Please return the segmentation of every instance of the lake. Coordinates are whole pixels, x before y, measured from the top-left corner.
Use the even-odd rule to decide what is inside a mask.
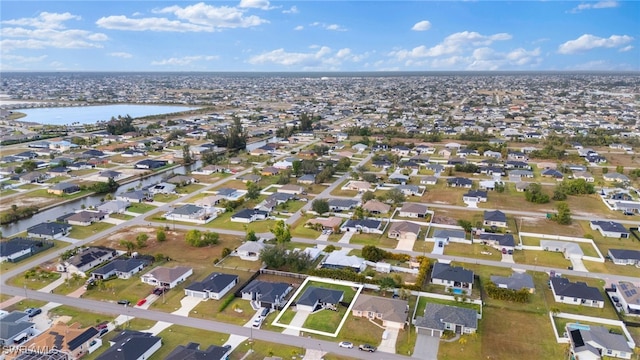
[[[85,106],[79,107],[63,107],[41,108],[15,109],[11,111],[25,113],[27,116],[18,120],[23,121],[49,125],[70,125],[75,123],[84,124],[93,124],[100,121],[107,121],[114,117],[130,115],[133,118],[155,115],[174,113],[197,109],[198,107],[167,105],[133,105],[119,104],[117,105]]]

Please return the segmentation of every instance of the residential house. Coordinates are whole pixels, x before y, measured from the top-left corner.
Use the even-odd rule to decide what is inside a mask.
[[[38,239],[23,238],[21,237],[17,237],[0,242],[0,263],[7,262],[14,263],[43,251],[54,246],[53,242],[45,241]]]
[[[166,182],[161,182],[159,183],[154,185],[148,188],[149,193],[153,195],[162,194],[175,194],[175,191],[177,187],[175,184],[171,184]]]
[[[574,323],[567,323],[566,330],[570,343],[570,355],[572,359],[589,360],[597,360],[602,359],[604,355],[608,359],[612,358],[631,359],[633,354],[633,350],[629,345],[625,336],[615,333],[610,332],[606,327],[594,325],[584,326],[572,326]]]
[[[375,233],[382,234],[382,222],[378,220],[370,219],[348,219],[341,227],[342,232],[354,232],[371,233]]]
[[[339,212],[342,211],[348,211],[354,209],[362,203],[358,200],[352,199],[340,199],[330,198],[328,200],[328,204],[331,211]]]
[[[621,308],[625,313],[629,315],[640,316],[640,287],[633,283],[626,281],[619,281],[614,284],[615,292],[621,304]]]
[[[255,241],[246,241],[236,249],[235,254],[243,260],[252,261],[258,261],[261,252],[266,247],[264,243]]]
[[[420,179],[420,184],[423,185],[436,185],[437,183],[438,177],[434,176],[426,176]]]
[[[604,298],[598,288],[589,286],[583,282],[572,282],[566,278],[560,277],[554,277],[550,279],[551,288],[556,302],[575,305],[581,305],[602,308],[604,307]]]
[[[176,175],[166,180],[167,183],[173,184],[177,186],[185,186],[194,183],[198,181],[194,178],[189,176],[183,175]]]
[[[135,190],[133,191],[129,191],[122,194],[116,195],[116,200],[126,201],[130,203],[141,203],[147,201],[152,200],[152,197],[148,191],[140,190]]]
[[[444,229],[435,229],[433,235],[433,239],[437,246],[441,247],[446,244],[452,241],[458,242],[462,241],[466,241],[466,234],[464,230]]]
[[[386,328],[403,329],[408,319],[408,302],[405,300],[360,294],[352,308],[352,315],[356,317],[363,317],[372,320],[377,319],[382,321],[382,326]]]
[[[171,353],[165,356],[164,360],[224,360],[228,359],[233,349],[231,345],[219,346],[215,345],[211,345],[205,350],[199,350],[200,344],[191,342],[185,346],[183,345],[178,345]]]
[[[360,181],[352,180],[348,182],[341,188],[344,190],[349,190],[361,192],[369,191],[373,191],[372,186],[372,184],[366,181]]]
[[[582,259],[584,254],[578,243],[567,241],[544,240],[540,240],[540,246],[544,251],[561,252],[566,259]]]
[[[488,198],[487,191],[479,190],[471,190],[464,194],[463,195],[463,201],[466,203],[470,203],[487,202]]]
[[[541,172],[541,176],[553,178],[559,181],[563,180],[564,176],[562,173],[555,169],[546,169]]]
[[[405,202],[399,211],[398,216],[402,217],[415,218],[426,218],[428,213],[428,209],[427,205],[416,203],[411,203]]]
[[[269,216],[269,212],[261,210],[251,209],[243,209],[231,216],[231,221],[236,222],[246,223],[250,223],[254,221],[265,220]]]
[[[19,176],[19,180],[21,184],[40,183],[47,179],[47,175],[44,173],[36,171],[33,171]]]
[[[525,288],[528,292],[533,293],[535,292],[535,286],[532,278],[529,274],[522,272],[514,272],[511,276],[507,277],[499,276],[494,275],[490,276],[491,282],[493,282],[497,287],[511,290],[518,291]]]
[[[626,175],[615,172],[611,172],[602,175],[605,181],[623,183],[627,183],[631,180]]]
[[[139,169],[146,169],[153,170],[158,169],[167,165],[169,161],[163,160],[147,159],[137,162],[134,166],[134,168]]]
[[[110,180],[112,180],[116,181],[124,177],[124,174],[120,172],[112,170],[106,170],[99,172],[97,178],[98,181],[107,182]]]
[[[223,200],[226,199],[222,196],[218,195],[214,195],[210,196],[207,196],[203,198],[199,199],[194,202],[195,205],[206,209],[211,210]]]
[[[577,171],[573,173],[573,177],[576,179],[582,179],[586,181],[587,182],[591,183],[595,182],[595,178],[590,172],[584,171]]]
[[[414,185],[399,185],[395,187],[395,188],[401,192],[406,196],[420,196],[423,194],[424,190],[419,187],[420,186]]]
[[[435,337],[442,337],[445,330],[451,331],[457,334],[466,334],[475,333],[478,327],[478,315],[476,311],[472,309],[433,303],[427,303],[423,316],[418,316],[415,320],[414,324],[416,328],[417,333]]]
[[[46,175],[50,178],[52,178],[64,176],[68,176],[70,171],[71,171],[69,168],[60,166],[59,167],[55,167],[51,168],[46,171]]]
[[[397,172],[394,172],[394,173],[390,175],[388,179],[391,183],[405,185],[410,179],[410,177],[401,173]]]
[[[445,168],[443,165],[439,164],[427,164],[426,167],[426,169],[432,171],[436,174],[438,174],[442,172]]]
[[[249,182],[255,183],[259,182],[262,178],[260,175],[252,174],[246,174],[239,177],[237,178],[240,180],[244,183],[248,183]]]
[[[451,178],[447,179],[447,182],[448,186],[452,187],[471,188],[473,183],[471,179],[464,178],[460,177],[453,177],[455,178]]]
[[[483,219],[483,226],[507,228],[507,219],[506,214],[499,210],[493,211],[485,211]]]
[[[376,215],[381,214],[385,214],[389,213],[391,206],[389,205],[374,199],[367,201],[362,207],[363,209],[371,214],[375,214]]]
[[[244,195],[244,192],[239,191],[238,189],[230,188],[221,188],[216,191],[217,196],[218,195],[224,197],[224,199],[232,201],[238,200],[240,198]]]
[[[603,237],[622,238],[629,238],[630,232],[621,224],[617,222],[611,221],[598,221],[594,220],[590,222],[590,228],[593,230],[598,230]]]
[[[117,250],[103,247],[87,247],[81,249],[74,255],[63,262],[57,265],[57,272],[67,272],[70,274],[77,274],[82,277],[86,277],[89,270],[109,261],[118,256]]]
[[[208,299],[220,300],[236,285],[238,284],[238,275],[227,274],[216,272],[214,272],[201,281],[194,282],[185,287],[185,295],[188,296],[207,300]]]
[[[513,251],[515,248],[515,242],[514,238],[512,234],[508,234],[490,233],[484,232],[480,234],[479,239],[483,244],[491,246],[501,251]]]
[[[67,223],[71,225],[84,226],[88,226],[96,222],[101,221],[109,217],[109,214],[99,211],[92,211],[82,210],[66,218]]]
[[[439,285],[443,285],[447,288],[453,288],[454,294],[464,293],[466,291],[471,292],[473,285],[474,277],[474,273],[461,267],[453,266],[446,263],[436,262],[432,268],[431,283]]]
[[[13,311],[0,318],[0,347],[4,348],[8,348],[16,344],[20,344],[26,341],[30,337],[37,335],[39,332],[36,328],[36,324],[29,321],[28,314],[24,312],[17,311]]]
[[[193,274],[193,269],[189,267],[177,266],[172,268],[164,267],[158,267],[141,276],[141,282],[158,287],[173,288],[184,281]]]
[[[398,240],[406,240],[415,241],[418,237],[421,230],[420,225],[412,222],[406,221],[400,221],[398,222],[392,222],[389,228],[388,235],[386,235],[390,238],[394,238]]]
[[[277,189],[277,192],[286,194],[297,195],[304,193],[304,187],[300,186],[301,185],[290,184],[286,184]]]
[[[27,229],[27,236],[31,237],[49,239],[58,239],[69,234],[72,226],[68,224],[55,222],[45,222],[32,226]]]
[[[316,176],[313,174],[306,174],[296,179],[298,184],[310,185],[315,184]]]
[[[145,360],[150,358],[162,345],[162,341],[160,337],[154,336],[150,333],[129,330],[125,330],[110,340],[110,347],[95,359],[98,360]]]
[[[91,278],[98,280],[105,280],[115,276],[120,279],[129,279],[134,275],[139,272],[145,267],[151,264],[151,261],[139,258],[129,258],[125,259],[115,259],[95,270],[91,274]]]
[[[366,264],[364,259],[354,255],[347,255],[341,251],[332,252],[322,261],[321,266],[322,268],[339,269],[350,269],[358,273],[366,269]]]
[[[304,311],[313,312],[319,309],[329,308],[330,309],[336,309],[338,305],[343,299],[344,295],[344,291],[323,288],[314,286],[309,286],[301,296],[296,300],[296,309]]]
[[[608,254],[614,264],[619,265],[631,265],[640,266],[640,250],[620,249],[609,249]]]
[[[253,280],[241,290],[241,295],[242,299],[254,302],[260,307],[274,309],[281,309],[286,302],[286,296],[294,289],[290,284],[281,282],[270,282],[258,280]]]
[[[130,203],[126,201],[120,200],[111,200],[104,203],[96,207],[96,210],[109,214],[123,214],[130,205]]]
[[[186,221],[205,222],[210,219],[210,217],[205,208],[190,204],[186,204],[181,206],[180,206],[165,214],[165,218],[169,220]]]
[[[317,224],[321,226],[322,230],[331,230],[335,232],[339,229],[343,219],[339,217],[329,217],[327,218],[319,218],[309,219],[306,224],[313,226]]]
[[[264,167],[261,171],[261,175],[264,176],[271,176],[276,175],[280,173],[280,171],[279,169],[272,166],[266,166],[268,167]]]
[[[34,338],[23,344],[24,349],[42,349],[57,350],[67,354],[69,359],[79,359],[88,354],[92,353],[102,346],[102,342],[99,336],[99,331],[94,327],[89,327],[83,328],[78,322],[71,325],[61,322],[56,322],[49,328]],[[56,357],[51,357],[51,359],[59,359]]]

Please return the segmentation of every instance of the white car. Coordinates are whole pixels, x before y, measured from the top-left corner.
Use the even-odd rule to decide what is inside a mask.
[[[345,341],[343,341],[339,343],[339,347],[346,348],[353,348],[353,343]]]
[[[252,324],[252,327],[255,328],[260,328],[260,327],[262,323],[262,317],[257,317]]]

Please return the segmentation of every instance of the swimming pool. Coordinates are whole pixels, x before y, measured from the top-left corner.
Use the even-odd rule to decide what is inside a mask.
[[[454,288],[452,292],[453,292],[453,294],[457,295],[461,295],[465,293],[466,292],[462,289]]]
[[[572,329],[579,330],[590,330],[590,326],[588,325],[581,324],[576,322],[577,323],[574,323],[568,324],[568,327]]]

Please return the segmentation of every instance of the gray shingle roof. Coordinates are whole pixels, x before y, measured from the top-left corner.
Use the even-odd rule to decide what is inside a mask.
[[[451,266],[450,264],[440,263],[439,262],[434,264],[432,274],[432,278],[452,281],[457,282],[469,283],[473,283],[473,279],[474,275],[472,271],[465,269],[461,267]]]
[[[441,304],[427,303],[423,317],[417,317],[415,323],[416,327],[422,327],[426,328],[444,330],[444,323],[450,323],[460,325],[470,328],[477,329],[477,313],[475,310],[453,306],[445,305]]]
[[[194,282],[185,288],[186,290],[199,291],[206,291],[215,293],[219,292],[238,279],[237,275],[226,274],[222,273],[214,272],[202,281]]]
[[[318,301],[322,303],[336,304],[341,301],[344,295],[343,291],[336,290],[310,286],[305,291],[299,299],[297,300],[297,304],[309,306],[315,305]]]
[[[519,273],[515,272],[509,277],[495,276],[491,276],[490,278],[492,282],[499,286],[501,285],[506,286],[507,289],[515,290],[519,290],[524,288],[529,289],[535,288],[532,278],[529,274],[523,273]]]
[[[555,292],[558,296],[562,296],[573,297],[581,299],[600,301],[604,301],[603,296],[597,288],[589,286],[583,282],[577,282],[573,283],[566,278],[560,277],[551,278],[551,284]]]

